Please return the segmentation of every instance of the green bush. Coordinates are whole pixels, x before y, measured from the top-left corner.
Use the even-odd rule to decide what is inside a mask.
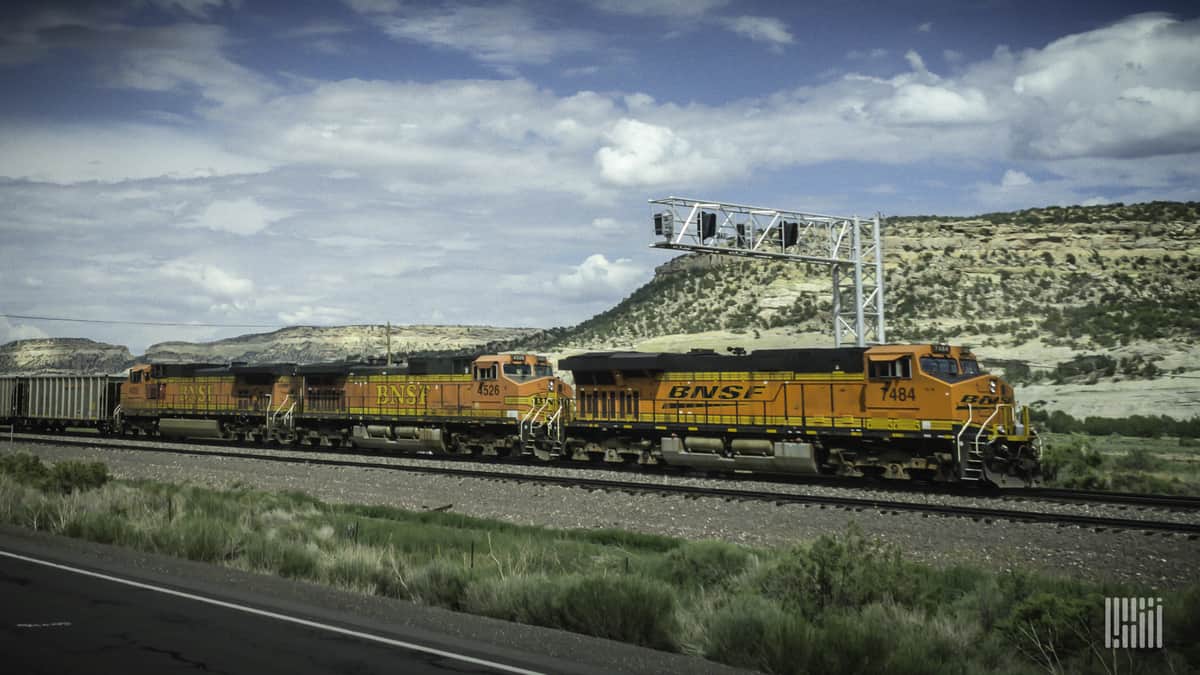
[[[536,575],[487,580],[472,587],[464,606],[471,611],[507,620],[545,626],[662,649],[674,649],[677,631],[675,596],[661,584],[640,577],[620,575],[572,575],[557,577]]]
[[[300,543],[278,539],[270,539],[259,535],[251,537],[244,545],[242,551],[245,560],[252,569],[273,573],[288,578],[311,578],[317,575],[318,567],[317,553]]]
[[[109,479],[108,470],[105,464],[98,462],[65,461],[54,464],[50,471],[47,487],[52,490],[66,494],[76,491],[84,491],[98,488],[106,484]]]
[[[66,524],[63,530],[64,535],[104,544],[127,544],[135,540],[136,534],[125,516],[120,514],[108,513],[85,512]]]
[[[830,607],[858,607],[899,594],[914,594],[918,588],[902,581],[909,568],[900,561],[898,548],[875,545],[857,532],[853,531],[842,537],[821,536],[808,547],[794,547],[755,571],[751,586],[764,596],[781,604],[784,609],[797,612],[810,619]]]
[[[797,615],[788,613],[776,604],[757,596],[740,595],[712,615],[705,626],[703,652],[705,658],[734,666],[748,668],[775,674],[804,672],[814,650],[821,648],[816,638],[816,629]]]
[[[1084,652],[1090,645],[1094,635],[1099,634],[1091,623],[1098,607],[1103,607],[1103,597],[1098,595],[1073,597],[1059,593],[1039,592],[1016,604],[1009,616],[999,624],[1000,630],[1008,636],[1029,659],[1040,663],[1047,662],[1057,663]]]
[[[688,542],[658,558],[651,573],[679,588],[697,588],[716,589],[730,585],[751,563],[753,556],[745,549],[732,544],[716,541]]]
[[[27,453],[0,455],[0,472],[7,474],[17,481],[43,491],[68,494],[74,491],[85,491],[100,487],[107,483],[109,479],[106,464],[95,462],[65,461],[48,466],[37,456]]]
[[[163,552],[193,560],[208,562],[220,562],[232,557],[238,548],[234,538],[234,527],[228,522],[202,516],[187,515],[167,525],[157,538],[157,544]]]
[[[464,566],[439,559],[417,569],[408,582],[408,589],[413,599],[426,604],[440,606],[455,610],[461,609],[467,596],[467,591],[472,579],[472,574]]]

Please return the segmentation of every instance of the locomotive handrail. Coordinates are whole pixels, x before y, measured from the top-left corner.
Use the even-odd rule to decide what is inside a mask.
[[[547,423],[548,431],[552,429],[554,430],[554,436],[555,440],[561,440],[561,424],[559,419],[564,409],[564,404],[560,398],[558,407],[554,414],[550,418]]]
[[[997,404],[992,413],[981,425],[975,437],[974,442],[975,446],[978,447],[979,441],[980,438],[993,418],[1000,412],[1001,408],[1005,407],[1009,404]]]

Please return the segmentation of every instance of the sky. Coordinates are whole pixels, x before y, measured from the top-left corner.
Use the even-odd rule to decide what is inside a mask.
[[[298,324],[472,324],[545,327],[571,325],[611,306],[644,282],[671,254],[647,248],[652,236],[650,199],[673,195],[839,215],[970,214],[1048,205],[1200,199],[1200,6],[1193,2],[1142,3],[969,0],[738,2],[731,0],[500,0],[488,2],[181,0],[105,0],[94,2],[5,2],[0,18],[0,314],[166,324],[71,323],[0,317],[0,341],[51,336],[84,337],[126,345],[137,354],[158,340],[207,340]]]

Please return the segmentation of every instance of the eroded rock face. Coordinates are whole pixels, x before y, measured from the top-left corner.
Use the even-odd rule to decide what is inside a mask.
[[[82,338],[49,338],[14,341],[0,346],[0,373],[9,374],[78,374],[119,373],[130,365],[135,359],[126,347],[104,343]]]
[[[256,363],[276,362],[309,363],[337,361],[347,359],[385,357],[387,350],[387,327],[375,325],[320,327],[302,326],[285,328],[271,333],[253,334],[207,343],[167,342],[150,345],[143,359],[154,362],[202,362],[223,363],[233,361]],[[490,343],[515,340],[533,333],[538,329],[480,326],[391,326],[391,349],[393,354],[432,351],[469,349]]]
[[[208,343],[168,342],[151,345],[143,356],[135,358],[126,347],[79,338],[54,338],[16,341],[0,346],[0,374],[56,374],[119,373],[135,362],[199,362],[220,364],[235,361],[251,363],[312,363],[385,357],[387,350],[386,326],[306,327],[302,326],[282,329],[271,333],[253,334]],[[492,343],[509,343],[534,333],[537,329],[479,326],[392,326],[391,353],[398,355],[414,352],[481,349]]]

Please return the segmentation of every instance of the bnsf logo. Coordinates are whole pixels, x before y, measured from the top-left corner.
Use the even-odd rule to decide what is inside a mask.
[[[959,409],[967,409],[968,405],[975,406],[994,406],[1001,403],[1008,404],[1014,403],[1012,397],[1006,397],[990,395],[981,396],[968,394],[963,396],[957,407]]]
[[[717,399],[722,400],[749,399],[763,393],[767,387],[763,385],[748,385],[733,384],[724,386],[718,385],[707,386],[701,385],[681,385],[671,386],[667,396],[672,399]]]

